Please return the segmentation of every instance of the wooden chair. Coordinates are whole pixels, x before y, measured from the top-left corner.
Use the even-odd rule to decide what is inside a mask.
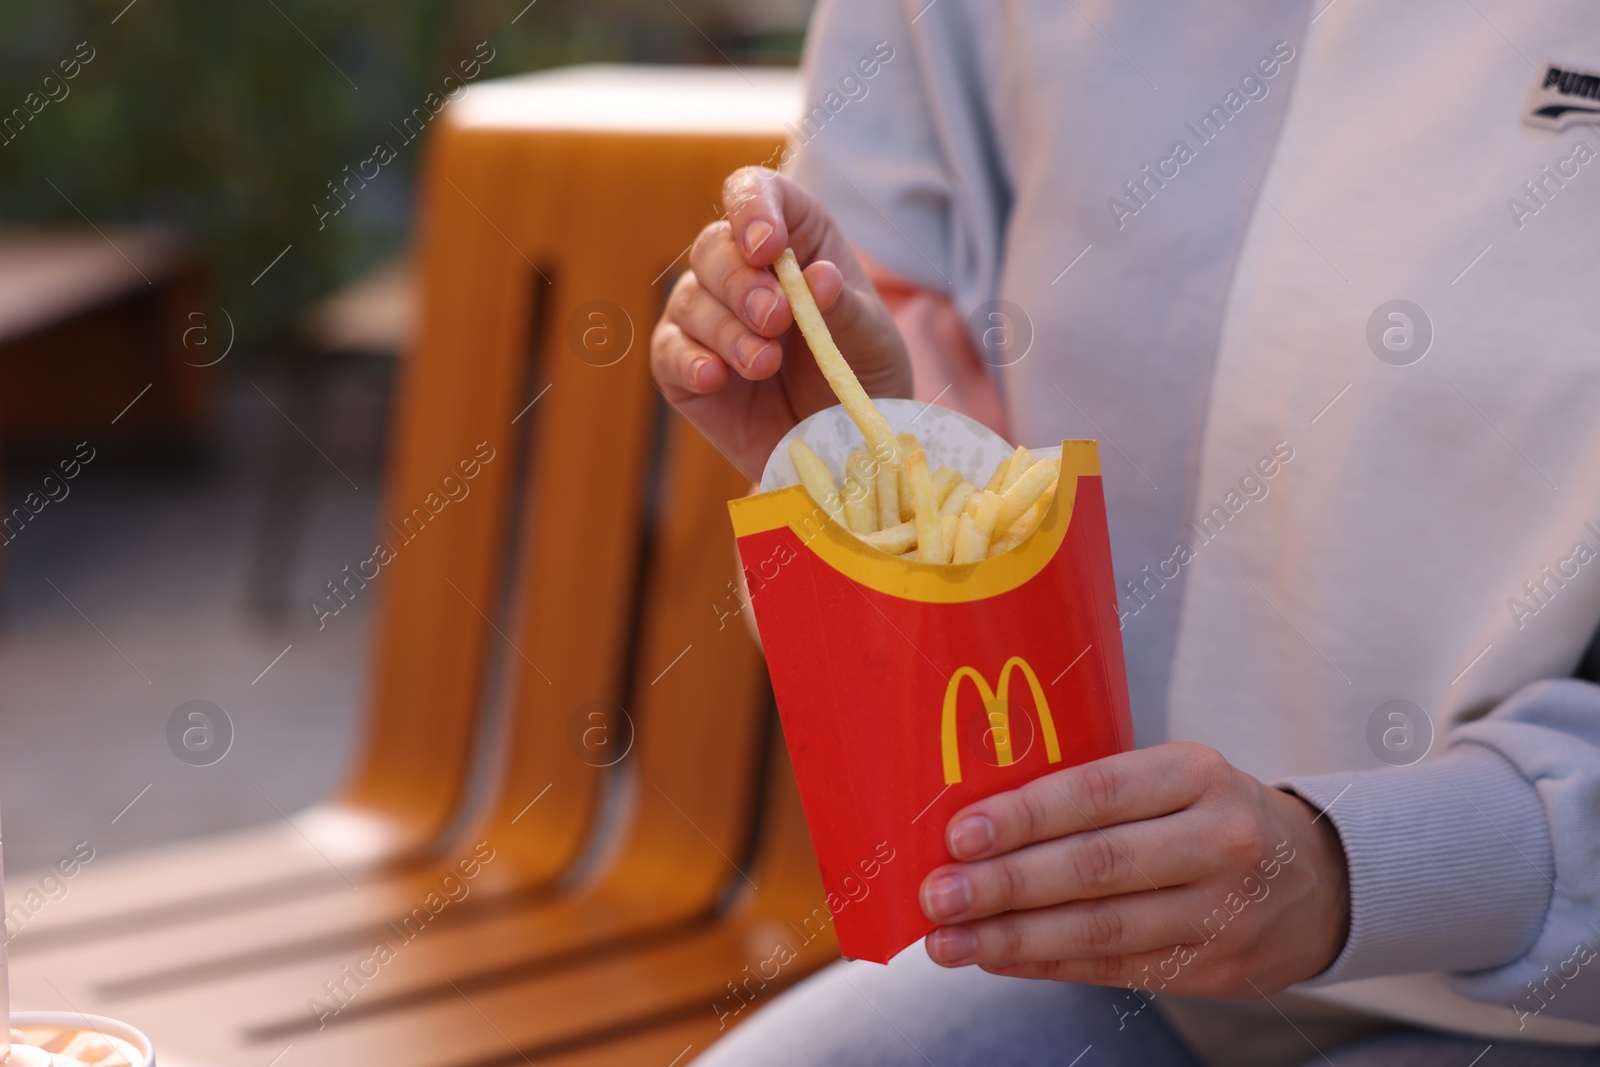
[[[744,490],[742,479],[690,428],[674,419],[662,433],[643,340],[662,298],[662,280],[706,219],[722,175],[775,154],[793,75],[764,75],[766,125],[751,110],[723,129],[708,118],[728,98],[750,102],[738,72],[635,72],[601,68],[481,85],[437,132],[424,187],[424,311],[396,443],[403,470],[415,465],[406,450],[436,406],[453,413],[475,406],[481,427],[534,422],[522,555],[515,568],[519,622],[506,658],[514,669],[514,720],[495,800],[434,864],[191,920],[18,956],[18,1003],[52,1003],[44,980],[84,1010],[102,1009],[147,1026],[173,1054],[214,1063],[257,1062],[265,1042],[294,1043],[298,1061],[351,1062],[348,1041],[445,1053],[407,1028],[422,1008],[486,1030],[471,1002],[572,1006],[526,1013],[514,1025],[517,1047],[580,1050],[621,1029],[701,1032],[675,1015],[692,1003],[714,1020],[707,997],[772,951],[747,959],[750,941],[777,919],[805,920],[823,899],[785,775],[760,829],[762,888],[728,911],[728,886],[747,882],[733,858],[747,855],[757,788],[757,743],[766,705],[763,670],[743,628],[724,619],[735,567],[724,501]],[[424,897],[479,840],[496,849],[466,898],[442,913],[321,1029],[307,1002]],[[604,776],[571,747],[585,705],[625,699],[639,727],[635,756]],[[511,386],[526,371],[538,276],[553,278],[526,389]],[[608,993],[605,1010],[583,1010],[564,992],[624,980],[631,994]],[[470,587],[462,560],[427,559],[437,588]],[[781,978],[789,980],[832,954],[830,937],[817,937]],[[584,348],[583,331],[595,326],[633,336],[628,346]],[[645,129],[626,123],[628,99],[654,114]]]

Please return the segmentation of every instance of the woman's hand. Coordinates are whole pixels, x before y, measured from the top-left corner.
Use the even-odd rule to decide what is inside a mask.
[[[904,344],[889,314],[827,210],[801,188],[772,170],[748,166],[728,177],[722,192],[726,218],[703,228],[691,251],[690,269],[677,281],[651,339],[652,370],[665,396],[752,480],[757,480],[775,443],[802,418],[837,402],[795,327],[786,299],[769,268],[785,247],[792,245],[830,330],[870,396],[911,396],[911,369]]]
[[[1206,746],[1176,742],[1118,755],[1050,774],[962,809],[947,826],[947,847],[961,862],[936,869],[921,885],[921,906],[930,919],[946,925],[927,936],[927,953],[944,966],[974,964],[998,974],[1145,989],[1216,998],[1246,998],[1274,992],[1325,970],[1343,948],[1349,925],[1348,869],[1342,847],[1329,820],[1296,796],[1264,785]]]

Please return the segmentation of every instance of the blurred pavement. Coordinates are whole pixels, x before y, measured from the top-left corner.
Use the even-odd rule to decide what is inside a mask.
[[[246,579],[264,503],[262,470],[286,426],[250,383],[281,393],[263,370],[232,384],[214,453],[205,462],[163,470],[101,450],[73,482],[68,497],[46,507],[0,554],[0,805],[3,810],[6,869],[14,874],[40,868],[87,840],[100,856],[200,833],[280,818],[322,797],[341,781],[366,697],[372,598],[357,602],[318,630],[307,601],[348,562],[370,554],[382,478],[377,468],[384,385],[370,371],[343,394],[329,417],[307,430],[359,489],[314,455],[314,478],[287,614],[279,621],[251,614],[245,602]],[[219,704],[234,724],[234,741],[226,756],[212,766],[189,766],[168,749],[167,721],[179,704],[198,699]],[[44,463],[9,462],[5,490],[8,510],[46,474]]]

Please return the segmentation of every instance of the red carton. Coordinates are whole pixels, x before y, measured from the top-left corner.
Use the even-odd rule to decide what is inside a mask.
[[[918,885],[931,870],[951,860],[943,840],[948,819],[961,807],[1044,774],[1131,748],[1133,743],[1097,445],[1083,440],[1062,443],[1059,488],[1042,524],[1021,546],[977,564],[941,567],[882,555],[827,518],[802,486],[793,485],[730,503],[730,512],[788,746],[843,954],[882,963],[933,929],[918,905]],[[950,462],[976,481],[981,473],[937,452],[937,434],[924,438],[931,462]],[[962,418],[939,408],[934,424]]]

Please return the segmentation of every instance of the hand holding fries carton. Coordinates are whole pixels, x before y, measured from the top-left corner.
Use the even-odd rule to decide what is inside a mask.
[[[814,414],[788,433],[768,461],[759,495],[729,503],[745,577],[841,950],[849,957],[884,962],[934,927],[921,913],[917,889],[928,872],[951,860],[944,843],[948,819],[964,805],[1059,769],[1133,747],[1097,446],[1094,441],[1064,441],[1057,455],[1015,450],[982,425],[946,409],[905,401],[870,401],[829,336],[791,251],[775,267],[805,338],[843,405]],[[993,467],[994,474],[982,491],[970,479]]]
[[[1133,747],[1097,450],[1093,441],[1067,441],[1061,446],[1059,486],[1034,533],[1016,547],[972,564],[939,565],[885,555],[833,520],[797,479],[786,448],[791,438],[805,439],[832,470],[845,469],[847,451],[861,440],[842,409],[833,407],[803,422],[774,452],[758,495],[729,504],[750,596],[841,950],[849,957],[883,962],[933,928],[918,905],[918,886],[931,870],[951,860],[944,843],[947,821],[964,805],[1049,772]],[[914,426],[932,460],[974,473],[1008,459],[1012,449],[984,427],[954,412],[907,401],[879,401],[893,430]]]

